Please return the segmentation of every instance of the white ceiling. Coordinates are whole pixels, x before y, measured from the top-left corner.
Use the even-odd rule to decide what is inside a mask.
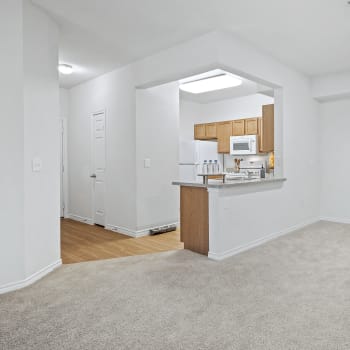
[[[350,7],[345,0],[175,0],[60,0],[31,0],[42,7],[54,17],[61,27],[60,62],[70,63],[79,69],[75,74],[61,80],[63,86],[68,87],[89,79],[120,66],[213,30],[229,30],[283,62],[309,75],[317,75],[342,71],[350,69]]]

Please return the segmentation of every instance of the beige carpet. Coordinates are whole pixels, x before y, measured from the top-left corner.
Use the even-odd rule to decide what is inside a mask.
[[[85,263],[64,266],[39,282],[23,290],[0,296],[0,349],[48,349],[53,350],[60,349],[226,349],[331,350],[350,349],[350,225],[321,222],[221,262],[211,261],[204,257],[187,251],[179,251]]]

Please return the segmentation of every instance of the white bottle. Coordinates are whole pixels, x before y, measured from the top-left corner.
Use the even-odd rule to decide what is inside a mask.
[[[202,174],[207,174],[208,169],[207,164],[207,160],[204,160],[204,162],[202,166]]]
[[[217,174],[221,173],[220,172],[220,166],[217,159],[216,161],[215,159],[214,164],[214,170],[215,168],[214,172]]]
[[[209,160],[208,170],[208,174],[213,174],[213,165],[212,160]]]

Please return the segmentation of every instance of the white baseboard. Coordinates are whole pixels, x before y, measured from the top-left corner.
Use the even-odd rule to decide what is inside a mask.
[[[268,235],[248,243],[228,250],[224,252],[220,253],[209,252],[207,256],[211,259],[219,261],[224,259],[235,255],[245,251],[263,244],[267,242],[297,230],[321,220],[318,218],[313,218],[302,223],[285,229],[281,231],[274,233]]]
[[[152,226],[148,228],[145,228],[141,230],[132,230],[124,227],[107,224],[105,227],[105,229],[110,230],[114,232],[116,232],[127,235],[134,238],[138,238],[144,236],[150,235],[150,230],[160,226],[169,225],[174,225],[178,226],[178,222],[174,223],[172,223],[156,226]]]
[[[68,213],[67,218],[84,223],[91,225],[94,225],[94,223],[93,219],[84,217],[77,215]]]
[[[10,283],[3,286],[0,286],[0,294],[1,294],[17,290],[28,286],[32,284],[45,276],[54,270],[62,265],[62,260],[60,259],[55,262],[47,266],[28,277],[23,280],[22,280],[15,282]]]
[[[106,230],[108,230],[119,233],[132,237],[136,238],[136,234],[135,233],[136,231],[120,226],[118,226],[107,224],[105,227]]]
[[[151,229],[164,225],[152,226],[139,230],[134,230],[121,226],[117,226],[109,224],[106,224],[104,229],[119,233],[135,238],[150,235],[150,231]],[[84,223],[91,225],[94,225],[94,221],[90,218],[86,218],[78,215],[73,214],[69,214],[68,213],[67,218]],[[171,225],[176,224],[174,225],[178,226],[179,222],[174,222],[176,223],[163,224],[166,225]]]
[[[321,217],[320,220],[325,221],[327,221],[337,223],[350,224],[350,219],[348,218],[326,217]]]

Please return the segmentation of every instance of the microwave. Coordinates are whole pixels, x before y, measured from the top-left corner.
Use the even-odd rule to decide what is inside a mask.
[[[257,135],[246,135],[242,136],[231,136],[230,139],[230,154],[233,155],[253,155],[257,154]]]

